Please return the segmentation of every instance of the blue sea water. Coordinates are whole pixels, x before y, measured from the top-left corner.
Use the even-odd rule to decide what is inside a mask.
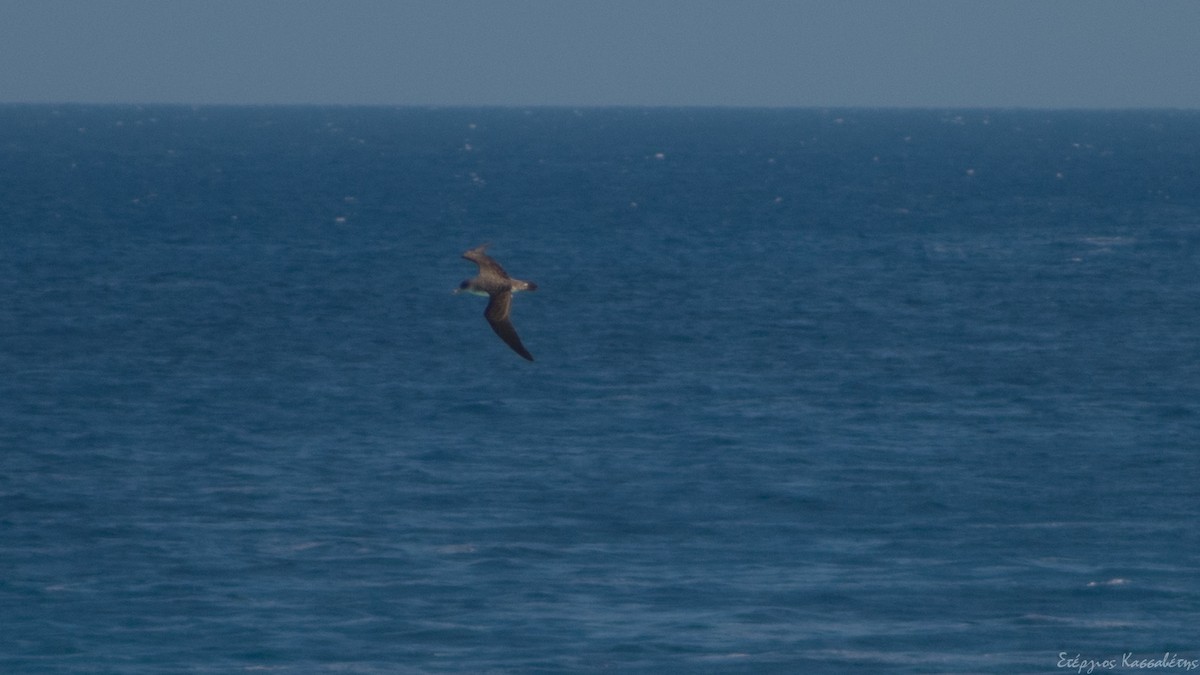
[[[247,108],[0,106],[0,671],[7,673],[458,672],[1076,673],[1073,656],[1136,672],[1125,658],[1177,658],[1159,669],[1183,673],[1200,648],[1200,113],[1161,111]],[[512,320],[536,362],[518,358],[486,326],[482,299],[450,294],[475,268],[459,254],[483,241],[510,273],[540,286],[515,298]]]

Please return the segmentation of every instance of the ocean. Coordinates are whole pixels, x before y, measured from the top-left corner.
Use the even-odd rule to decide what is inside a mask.
[[[1171,111],[891,110],[27,106],[0,105],[0,671],[5,673],[848,673],[1060,673],[1200,670],[1200,112]],[[514,298],[512,320],[534,362],[512,353],[483,320],[484,299],[451,293],[477,270],[459,255],[483,242],[512,275],[539,284]]]

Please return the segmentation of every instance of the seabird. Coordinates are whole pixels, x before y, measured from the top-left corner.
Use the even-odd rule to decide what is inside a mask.
[[[532,291],[538,289],[535,283],[512,278],[506,272],[497,262],[484,252],[490,244],[484,244],[463,253],[462,257],[477,264],[480,272],[474,278],[463,281],[455,293],[465,292],[490,298],[484,313],[486,320],[499,337],[518,354],[529,361],[535,360],[521,342],[509,318],[513,293],[520,291]]]

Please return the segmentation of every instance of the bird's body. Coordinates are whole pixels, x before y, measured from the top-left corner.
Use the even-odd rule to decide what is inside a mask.
[[[485,244],[465,252],[462,257],[477,264],[480,272],[474,278],[463,281],[456,293],[465,292],[490,298],[484,313],[486,320],[499,337],[523,358],[533,361],[533,357],[522,344],[510,320],[512,297],[515,292],[537,290],[537,285],[531,282],[512,278],[497,262],[485,253],[485,249],[489,245]]]

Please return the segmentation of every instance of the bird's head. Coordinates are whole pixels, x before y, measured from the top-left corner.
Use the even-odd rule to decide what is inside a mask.
[[[487,297],[488,293],[477,288],[472,283],[473,280],[465,280],[460,283],[459,287],[453,291],[454,294],[467,293],[469,294]]]

